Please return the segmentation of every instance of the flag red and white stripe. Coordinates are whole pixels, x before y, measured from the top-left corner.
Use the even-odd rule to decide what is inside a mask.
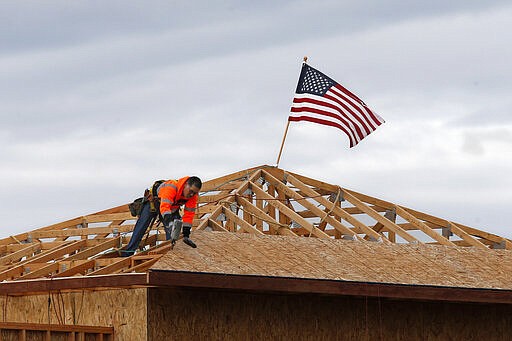
[[[373,131],[385,121],[374,112],[359,98],[354,94],[333,80],[304,62],[292,106],[289,121],[306,121],[335,127],[341,130],[349,137],[350,143],[350,148],[354,146]]]

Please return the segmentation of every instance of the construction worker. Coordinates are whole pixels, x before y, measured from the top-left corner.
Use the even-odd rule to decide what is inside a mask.
[[[178,180],[158,181],[149,189],[145,191],[143,203],[139,218],[136,223],[130,240],[125,249],[120,251],[122,256],[130,256],[134,254],[151,222],[160,214],[160,219],[164,226],[167,240],[171,239],[172,228],[175,224],[175,220],[181,220],[179,212],[180,207],[184,204],[184,211],[182,223],[183,233],[183,242],[196,249],[196,244],[189,238],[198,199],[198,194],[202,185],[200,178],[193,176],[189,177],[187,176]]]

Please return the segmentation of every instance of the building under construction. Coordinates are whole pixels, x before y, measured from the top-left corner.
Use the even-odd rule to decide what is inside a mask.
[[[143,239],[138,252],[130,257],[120,257],[119,252],[128,242],[136,220],[125,205],[0,239],[0,298],[2,302],[0,330],[3,340],[166,340],[179,339],[246,340],[250,339],[295,340],[509,340],[512,333],[512,240],[354,191],[270,166],[259,166],[204,182],[191,236],[199,248],[193,249],[180,242],[172,249],[161,225],[155,225]]]

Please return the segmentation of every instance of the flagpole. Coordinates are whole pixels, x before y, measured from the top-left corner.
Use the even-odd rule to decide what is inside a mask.
[[[276,164],[276,167],[280,166],[279,165],[280,159],[284,145],[288,130],[290,123],[289,119],[287,122],[287,123],[282,141]],[[308,56],[304,56],[303,59],[303,63],[307,63]]]
[[[276,164],[276,168],[277,166],[278,168],[280,159],[284,145],[288,130],[290,123],[290,121],[288,121],[286,126],[280,149]]]

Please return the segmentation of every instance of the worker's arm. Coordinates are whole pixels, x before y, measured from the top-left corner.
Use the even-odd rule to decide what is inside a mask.
[[[192,227],[194,217],[198,199],[198,195],[196,194],[186,202],[184,208],[183,223],[183,227]]]
[[[158,195],[160,199],[160,212],[162,216],[164,221],[164,225],[168,226],[173,212],[178,208],[171,207],[175,205],[177,189],[176,185],[170,182],[165,182],[160,186],[158,191]]]

